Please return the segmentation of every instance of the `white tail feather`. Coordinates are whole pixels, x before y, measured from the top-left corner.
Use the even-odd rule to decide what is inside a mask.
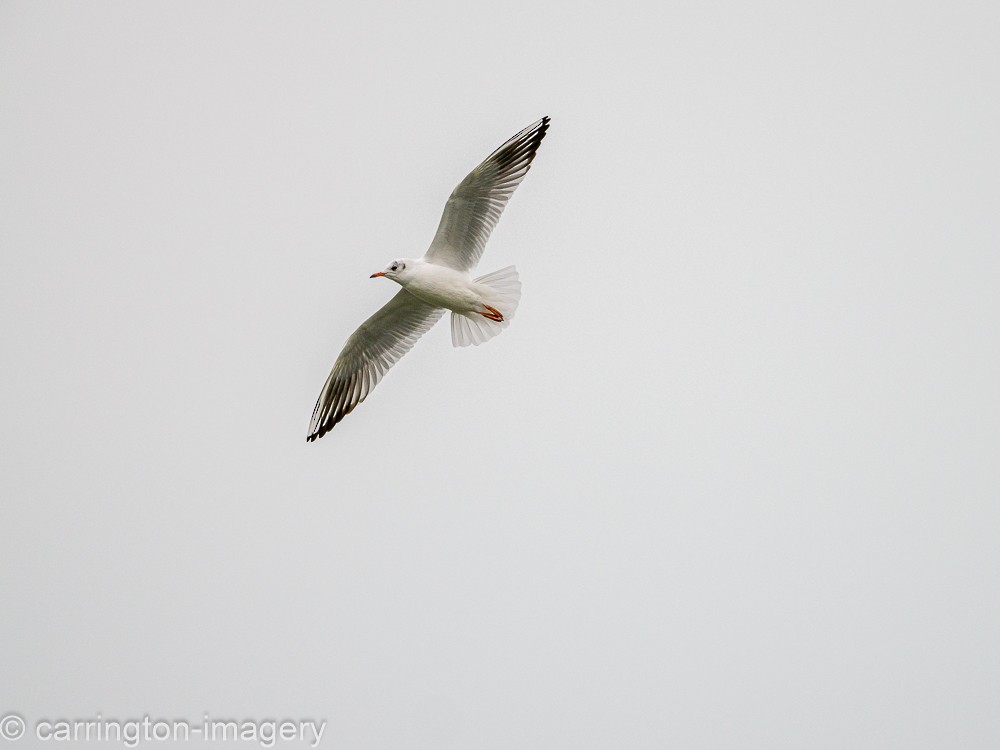
[[[489,292],[487,303],[501,313],[503,320],[499,322],[494,321],[474,312],[465,314],[453,312],[451,316],[451,328],[453,344],[456,347],[481,344],[497,335],[508,326],[514,316],[520,299],[521,286],[515,266],[509,266],[473,280],[487,287]]]

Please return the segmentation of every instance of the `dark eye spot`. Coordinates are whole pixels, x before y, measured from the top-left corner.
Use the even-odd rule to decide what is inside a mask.
[[[398,265],[394,264],[391,267],[392,272],[397,270],[397,266]]]

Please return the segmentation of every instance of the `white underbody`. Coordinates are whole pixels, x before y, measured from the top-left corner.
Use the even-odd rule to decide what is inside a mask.
[[[422,259],[402,259],[392,263],[380,274],[398,283],[409,293],[421,301],[437,308],[443,308],[452,311],[452,339],[455,346],[476,345],[492,338],[509,325],[519,302],[521,286],[515,267],[510,266],[473,279],[468,272]]]
[[[469,273],[423,261],[408,261],[408,269],[397,280],[407,291],[428,304],[462,314],[484,312],[486,305],[491,305],[497,301],[491,288],[472,279]]]

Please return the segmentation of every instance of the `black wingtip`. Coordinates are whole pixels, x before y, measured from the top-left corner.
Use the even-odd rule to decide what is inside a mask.
[[[550,121],[550,116],[544,116],[538,121],[531,134],[532,150],[536,150],[545,136],[549,127]]]
[[[550,118],[546,115],[517,133],[493,152],[487,160],[493,159],[499,168],[504,169],[508,168],[515,164],[522,164],[526,172],[529,167],[549,127]]]

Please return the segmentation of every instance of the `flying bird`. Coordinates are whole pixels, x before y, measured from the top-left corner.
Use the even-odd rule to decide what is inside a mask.
[[[351,335],[338,357],[315,405],[306,441],[314,441],[328,432],[370,394],[384,374],[450,309],[453,346],[477,345],[494,337],[510,324],[519,302],[521,285],[514,265],[473,279],[469,273],[479,262],[488,239],[511,195],[527,173],[551,120],[546,116],[514,135],[473,170],[451,193],[436,233],[423,258],[394,260],[369,278],[385,277],[403,287]]]

